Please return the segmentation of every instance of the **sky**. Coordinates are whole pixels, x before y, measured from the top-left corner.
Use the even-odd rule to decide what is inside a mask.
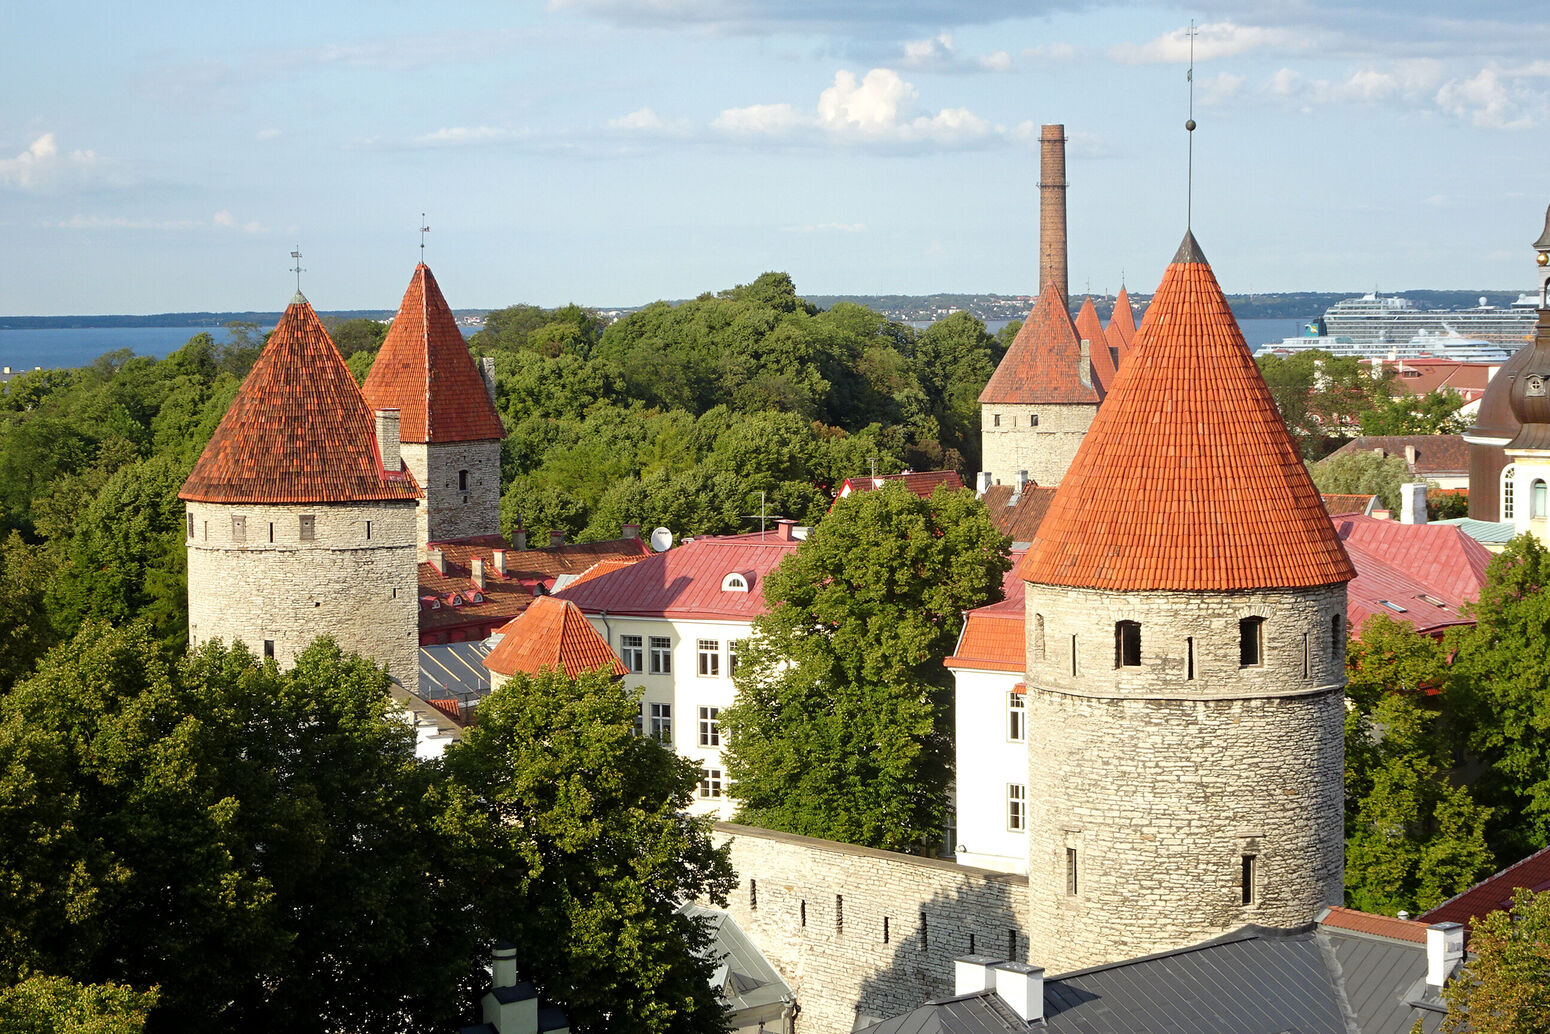
[[[296,289],[290,252],[300,246],[303,290],[318,309],[395,308],[419,258],[423,211],[426,259],[456,309],[514,304],[624,306],[724,289],[774,269],[790,273],[803,294],[1036,291],[1038,133],[1043,122],[1067,127],[1071,290],[1154,289],[1185,230],[1189,23],[1195,20],[1193,231],[1228,292],[1533,288],[1532,250],[1550,194],[1550,17],[1526,0],[1353,3],[1348,0],[1233,0],[1198,8],[1052,0],[459,0],[452,2],[81,3],[58,0],[8,11],[0,62],[0,224],[10,265],[0,284],[0,315],[278,310]]]

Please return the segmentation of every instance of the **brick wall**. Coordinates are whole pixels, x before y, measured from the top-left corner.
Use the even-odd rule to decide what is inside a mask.
[[[500,534],[500,463],[501,443],[497,440],[453,443],[405,443],[401,447],[404,464],[412,471],[424,494],[417,512],[418,534],[417,542],[422,551],[427,542]],[[459,472],[468,471],[466,489],[460,487]]]

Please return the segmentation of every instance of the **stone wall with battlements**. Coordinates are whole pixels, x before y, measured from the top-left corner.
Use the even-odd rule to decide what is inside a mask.
[[[1038,486],[1057,486],[1074,458],[1083,438],[1097,411],[1097,405],[1059,404],[1037,405],[986,403],[981,405],[982,470],[992,473],[992,483],[1015,484],[1018,471],[1023,469]]]
[[[423,559],[426,543],[500,534],[500,467],[501,443],[497,440],[447,443],[404,443],[401,447],[401,457],[420,485],[423,495],[417,512],[418,534],[417,542]]]
[[[1029,584],[1027,598],[1030,894],[1031,930],[1052,973],[1179,947],[1252,923],[1283,927],[1309,923],[1324,905],[1341,903],[1343,883],[1344,651],[1345,587],[1217,593],[1117,593]],[[1140,625],[1139,664],[1124,664],[1116,649],[1116,621]],[[1256,637],[1258,664],[1242,665],[1242,618],[1263,618]]]
[[[962,866],[950,861],[910,856],[727,823],[716,824],[717,842],[730,842],[732,863],[740,880],[731,895],[729,912],[792,986],[801,1009],[796,1026],[806,1034],[849,1034],[860,1017],[873,1021],[909,1011],[930,999],[953,994],[953,958],[976,952],[1041,965],[1038,946],[1030,960],[1027,922],[1027,880],[1023,876]]]
[[[412,500],[375,503],[278,505],[187,503],[189,631],[191,648],[214,638],[245,641],[254,654],[263,656],[265,641],[272,642],[274,658],[285,667],[316,637],[331,634],[341,647],[374,659],[408,690],[415,691],[418,679],[418,610],[414,504]],[[311,518],[311,538],[304,538],[303,518]]]

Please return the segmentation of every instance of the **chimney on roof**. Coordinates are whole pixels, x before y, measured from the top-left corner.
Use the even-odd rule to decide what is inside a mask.
[[[512,545],[514,550],[519,551],[525,551],[528,549],[527,542],[527,534],[525,529],[519,528],[512,533]]]
[[[976,496],[983,496],[992,483],[992,474],[988,471],[982,471],[977,473],[976,478]]]
[[[1080,382],[1085,386],[1092,387],[1091,348],[1089,340],[1081,340],[1080,345],[1080,354],[1078,372]]]
[[[1430,925],[1427,929],[1426,940],[1427,962],[1427,984],[1436,988],[1442,987],[1456,966],[1464,957],[1464,926],[1455,922],[1443,922]]]
[[[1417,457],[1417,450],[1414,444],[1408,444],[1404,446],[1406,465],[1414,472]]]
[[[1400,487],[1402,506],[1400,522],[1404,524],[1427,524],[1426,486],[1424,482],[1402,484]]]
[[[794,530],[796,526],[796,521],[791,519],[781,519],[776,522],[777,526],[777,537],[782,541],[794,541],[795,537]]]
[[[492,554],[493,566],[496,572],[503,577],[507,574],[506,561],[506,550],[502,548],[492,548]]]
[[[445,555],[443,550],[439,548],[429,548],[427,551],[427,560],[439,574],[446,575]]]
[[[485,564],[482,557],[476,555],[471,558],[471,579],[477,588],[482,591],[486,588]]]
[[[492,985],[501,988],[514,986],[517,982],[516,947],[508,942],[498,942],[492,952]]]
[[[1040,203],[1040,242],[1039,287],[1040,293],[1053,284],[1064,303],[1068,303],[1066,183],[1065,156],[1065,137],[1063,124],[1047,124],[1041,128]]]
[[[375,410],[377,441],[384,471],[391,474],[398,474],[402,468],[400,448],[400,410],[395,407]]]
[[[565,541],[565,534],[563,530],[551,530],[549,536],[549,544],[551,548],[563,546]]]
[[[1027,470],[1017,470],[1015,480],[1015,492],[1019,494],[1025,489],[1029,481]]]
[[[996,980],[991,968],[999,962],[993,956],[979,955],[968,955],[954,959],[954,996],[967,995],[994,988]]]
[[[994,986],[997,994],[1025,1023],[1043,1019],[1043,993],[1044,969],[1016,962],[1000,962],[991,967],[995,981]]]
[[[640,536],[640,524],[624,524],[622,527],[622,537],[627,540],[639,540]]]
[[[480,359],[479,371],[489,399],[493,407],[496,401],[495,362],[494,357],[484,357]]]

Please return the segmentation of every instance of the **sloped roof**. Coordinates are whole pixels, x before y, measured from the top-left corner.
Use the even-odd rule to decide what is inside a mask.
[[[1040,295],[1018,333],[978,398],[981,403],[1033,404],[1072,403],[1096,405],[1103,399],[1097,386],[1082,383],[1079,377],[1079,338],[1059,291],[1049,285]]]
[[[1508,908],[1517,889],[1526,889],[1537,893],[1550,890],[1550,848],[1544,848],[1503,869],[1419,917],[1423,923],[1456,922],[1471,928],[1473,919],[1482,919],[1491,912]]]
[[[764,533],[694,539],[666,552],[655,554],[629,566],[565,587],[556,597],[572,601],[587,613],[691,619],[721,619],[750,621],[767,610],[762,591],[765,575],[801,544],[798,540],[781,538],[778,530]],[[748,591],[722,590],[725,577],[733,572],[743,576]]]
[[[1091,296],[1086,296],[1074,322],[1079,341],[1088,341],[1093,375],[1099,386],[1101,395],[1112,389],[1117,372],[1117,366],[1109,350],[1110,343],[1099,318]]]
[[[1491,379],[1483,395],[1474,425],[1465,432],[1471,437],[1495,439],[1503,443],[1510,441],[1521,428],[1521,423],[1513,411],[1510,396],[1513,383],[1532,363],[1536,347],[1535,342],[1530,340],[1510,357]]]
[[[991,485],[981,497],[996,527],[1016,544],[1031,542],[1046,514],[1056,492],[1054,487],[1041,487],[1029,482],[1019,494],[1013,485]]]
[[[1131,303],[1127,290],[1122,286],[1117,298],[1109,323],[1105,331],[1110,340],[1110,344],[1118,348],[1122,363],[1132,349],[1136,330]]]
[[[416,269],[362,390],[372,409],[397,408],[401,411],[401,441],[412,443],[457,442],[503,438],[503,427],[452,313],[428,267],[421,262]]]
[[[1493,554],[1459,527],[1434,523],[1408,524],[1348,513],[1333,520],[1336,531],[1347,547],[1358,546],[1440,593],[1457,601],[1477,599]]]
[[[1025,596],[1026,584],[1017,573],[1017,563],[1023,554],[1019,551],[1011,553],[1012,565],[1003,578],[1003,600],[969,611],[953,655],[943,660],[947,668],[985,671],[1022,672],[1026,671],[1027,649],[1025,634]]]
[[[1327,511],[1332,516],[1347,514],[1357,514],[1368,515],[1377,506],[1377,497],[1373,495],[1351,494],[1334,494],[1324,493],[1321,497]]]
[[[965,487],[957,470],[911,471],[889,475],[864,475],[845,479],[836,495],[835,502],[852,494],[880,489],[890,482],[901,482],[907,490],[922,498],[929,498],[938,487],[945,485],[950,489],[961,489]]]
[[[627,670],[608,644],[574,604],[552,597],[539,597],[532,602],[522,614],[498,629],[503,638],[482,661],[492,671],[507,675],[520,673],[536,675],[546,668],[557,668],[572,678],[603,668],[618,676],[627,675]]]
[[[1343,445],[1330,456],[1341,456],[1380,451],[1386,456],[1406,457],[1406,447],[1415,448],[1415,462],[1409,466],[1412,472],[1425,476],[1461,475],[1467,473],[1469,465],[1468,447],[1461,435],[1358,436]]]
[[[316,503],[414,499],[421,494],[412,476],[402,468],[384,471],[376,437],[376,418],[309,302],[298,293],[290,303],[180,492],[179,499],[219,503]]]
[[[1281,418],[1215,278],[1192,235],[1187,233],[1144,318],[1132,355],[1090,427],[1021,566],[1022,577],[1035,582],[1116,590],[1228,591],[1237,589],[1329,585],[1347,582],[1356,574],[1330,523],[1320,497]]]
[[[1468,402],[1483,396],[1493,378],[1492,371],[1498,364],[1441,359],[1406,359],[1388,363],[1381,358],[1370,361],[1376,367],[1387,365],[1395,368],[1396,375],[1390,385],[1407,393],[1419,395],[1445,388],[1454,392]]]

